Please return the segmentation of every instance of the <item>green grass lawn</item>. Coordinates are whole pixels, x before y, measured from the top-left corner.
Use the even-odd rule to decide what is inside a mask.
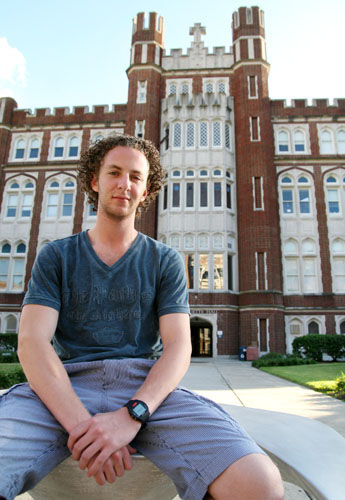
[[[25,381],[25,378],[22,371],[21,367],[19,363],[0,363],[0,389],[5,389],[17,383]]]
[[[263,367],[262,370],[269,373],[310,388],[314,390],[333,395],[335,387],[335,379],[341,375],[341,371],[345,373],[345,362],[338,362],[336,363],[322,363],[307,365],[285,366]]]

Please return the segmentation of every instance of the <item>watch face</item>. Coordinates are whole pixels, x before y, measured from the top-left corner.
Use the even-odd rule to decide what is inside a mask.
[[[145,406],[141,403],[139,402],[135,402],[132,407],[135,413],[138,417],[140,417],[145,414],[146,410]]]

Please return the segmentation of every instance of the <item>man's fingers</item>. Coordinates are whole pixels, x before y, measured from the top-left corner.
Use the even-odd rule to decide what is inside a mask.
[[[133,466],[133,462],[132,459],[131,454],[135,453],[131,451],[127,448],[131,448],[127,446],[128,447],[124,447],[122,451],[123,451],[123,463],[125,470],[131,470]]]
[[[68,440],[67,445],[70,451],[72,452],[74,446],[77,440],[81,438],[87,431],[89,426],[89,421],[84,421],[74,428],[71,432]]]

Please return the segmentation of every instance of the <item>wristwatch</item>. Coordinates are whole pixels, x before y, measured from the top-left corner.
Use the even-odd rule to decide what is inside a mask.
[[[135,420],[141,422],[142,426],[141,428],[144,428],[150,416],[149,410],[148,407],[145,402],[144,402],[140,400],[130,400],[123,406],[127,408],[130,416]]]

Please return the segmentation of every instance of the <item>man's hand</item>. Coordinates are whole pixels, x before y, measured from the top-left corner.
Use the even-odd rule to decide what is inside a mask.
[[[141,428],[141,423],[134,420],[130,417],[126,408],[122,408],[114,412],[98,414],[88,420],[83,422],[74,428],[70,434],[68,442],[68,446],[72,454],[73,459],[79,461],[79,467],[83,470],[88,468],[87,477],[94,476],[97,483],[104,485],[105,481],[114,482],[117,477],[121,477],[125,470],[130,470],[132,467],[132,460],[129,454],[136,452],[129,445]]]

